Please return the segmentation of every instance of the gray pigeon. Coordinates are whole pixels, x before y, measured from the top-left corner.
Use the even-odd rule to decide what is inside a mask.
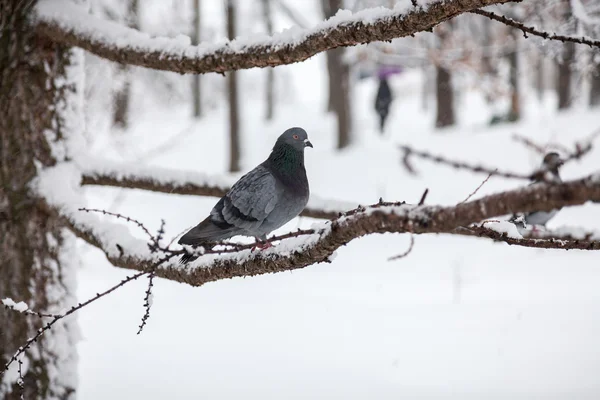
[[[239,179],[212,209],[208,217],[181,237],[178,244],[196,246],[209,246],[214,243],[237,235],[254,236],[257,240],[257,247],[262,248],[271,247],[266,240],[266,235],[299,215],[309,200],[309,187],[304,164],[304,148],[313,146],[302,128],[295,127],[287,130],[278,138],[269,157],[262,163]],[[181,259],[182,264],[194,260],[197,256],[185,253]]]
[[[547,181],[558,183],[562,182],[559,173],[559,169],[564,163],[558,153],[554,152],[546,154],[539,170],[540,176],[533,180],[532,184],[535,183],[541,182],[544,177],[546,182]],[[546,223],[556,215],[560,209],[556,209],[549,211],[536,211],[524,214],[522,217],[515,215],[508,221],[515,223],[519,229],[519,224],[523,225],[522,228],[528,225],[539,226],[544,226],[545,228]]]

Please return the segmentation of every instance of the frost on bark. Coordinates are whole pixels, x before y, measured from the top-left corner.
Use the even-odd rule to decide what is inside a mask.
[[[63,143],[68,124],[63,113],[72,90],[66,78],[72,55],[68,49],[35,35],[28,23],[33,1],[11,0],[0,0],[0,251],[2,262],[0,269],[0,298],[10,297],[17,301],[25,301],[31,308],[52,312],[73,303],[73,263],[63,250],[72,244],[72,236],[63,230],[59,219],[38,207],[30,185],[36,177],[37,169],[54,165],[57,161],[51,149]],[[22,359],[26,399],[74,399],[76,376],[75,326],[72,320],[53,329],[29,350]],[[41,320],[0,308],[0,369],[21,345],[43,324]],[[21,398],[17,382],[16,364],[0,379],[0,398],[8,400]]]

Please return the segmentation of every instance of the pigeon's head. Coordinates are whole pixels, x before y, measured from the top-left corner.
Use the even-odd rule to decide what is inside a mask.
[[[551,152],[546,154],[543,160],[543,165],[546,169],[551,170],[558,170],[558,168],[564,164],[564,161],[557,152]]]
[[[285,144],[290,146],[299,151],[303,151],[305,147],[313,147],[312,143],[308,139],[307,132],[303,129],[298,127],[294,127],[287,130],[279,137],[276,143],[275,147]]]

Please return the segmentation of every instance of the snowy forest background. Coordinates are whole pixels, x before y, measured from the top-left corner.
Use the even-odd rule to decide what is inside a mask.
[[[596,0],[530,0],[485,8],[545,32],[591,40],[594,46],[539,38],[481,15],[466,13],[415,36],[331,50],[294,64],[229,72],[186,75],[114,63],[88,52],[75,50],[84,75],[75,77],[82,92],[69,113],[77,115],[77,138],[51,145],[53,154],[77,165],[41,175],[39,187],[51,204],[86,206],[136,218],[155,233],[163,226],[166,243],[205,217],[216,201],[216,197],[164,193],[78,181],[91,170],[109,176],[149,176],[159,181],[225,187],[266,158],[276,138],[288,127],[302,126],[315,146],[305,154],[313,207],[334,213],[385,200],[417,204],[428,187],[425,205],[459,205],[488,176],[415,157],[405,161],[400,145],[476,165],[528,174],[538,167],[545,152],[553,149],[565,155],[590,142],[593,148],[561,170],[564,180],[578,179],[600,170],[600,106],[600,2]],[[37,398],[261,398],[597,398],[600,393],[600,283],[599,256],[595,251],[534,248],[446,233],[367,235],[339,249],[328,262],[289,272],[223,280],[196,287],[158,277],[153,281],[150,320],[138,336],[148,279],[136,280],[57,323],[44,340],[21,355],[26,399]],[[345,9],[353,12],[373,8],[372,19],[384,8],[410,10],[411,1],[375,0],[126,0],[90,0],[87,4],[93,17],[138,29],[153,36],[174,37],[181,43],[216,42],[240,36],[250,41],[290,28],[307,29]],[[47,283],[43,278],[28,280],[6,249],[19,247],[7,239],[1,246],[0,299],[24,300],[32,310],[57,314],[102,292],[132,273],[113,266],[102,251],[65,232],[63,249],[54,256],[61,283],[39,300],[35,293]],[[547,225],[553,236],[565,235],[598,244],[600,207],[589,202],[564,209]],[[5,363],[44,322],[8,308],[0,310],[0,354]],[[143,231],[125,221],[98,215],[93,224],[112,223],[107,242],[147,241]],[[472,198],[525,187],[528,181],[491,176]],[[393,98],[383,130],[374,104],[384,75]],[[0,397],[19,398],[17,362],[1,380]],[[302,215],[276,232],[282,234],[323,221]],[[503,214],[488,226],[522,240]],[[67,0],[45,0],[45,14],[64,6]],[[49,348],[56,365],[43,366],[44,350]],[[299,40],[297,30],[289,30],[287,38]],[[78,197],[64,194],[77,185]],[[7,175],[2,175],[4,191],[9,187]],[[387,260],[410,249],[404,258]],[[282,241],[280,249],[294,248]]]

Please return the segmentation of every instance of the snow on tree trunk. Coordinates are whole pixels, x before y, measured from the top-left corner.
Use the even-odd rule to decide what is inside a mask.
[[[348,146],[351,140],[351,123],[350,100],[349,92],[350,90],[350,72],[347,64],[343,60],[344,48],[337,48],[326,52],[329,83],[329,90],[328,111],[332,111],[336,113],[337,118],[338,138],[337,148],[341,149]],[[322,6],[325,18],[329,18],[336,14],[339,9],[342,8],[342,0],[322,0]]]
[[[240,162],[239,115],[238,88],[237,79],[237,72],[233,71],[227,75],[227,86],[229,105],[230,148],[230,159],[229,172],[240,172]],[[227,24],[227,30],[229,39],[234,39],[236,35],[236,7],[235,0],[227,0],[226,10]]]
[[[33,2],[17,0],[0,0],[0,140],[0,239],[0,253],[3,257],[0,272],[0,298],[10,297],[40,311],[55,312],[74,304],[74,281],[76,257],[71,249],[74,243],[72,234],[63,229],[59,217],[39,206],[40,201],[34,197],[30,185],[36,177],[38,169],[54,165],[67,155],[65,149],[69,131],[81,128],[73,126],[81,114],[72,107],[80,107],[78,87],[74,82],[82,68],[82,53],[58,45],[34,34],[27,21],[31,14]],[[26,399],[65,399],[74,398],[77,368],[76,342],[77,328],[74,318],[70,318],[49,331],[22,356]],[[0,362],[2,367],[15,352],[44,323],[40,319],[1,308],[0,313]],[[17,384],[17,362],[0,379],[0,398],[8,400],[21,398]]]

